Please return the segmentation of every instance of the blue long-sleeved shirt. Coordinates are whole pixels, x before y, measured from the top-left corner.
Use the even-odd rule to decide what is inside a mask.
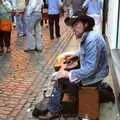
[[[53,15],[59,14],[60,12],[60,8],[62,5],[62,1],[60,0],[48,0],[48,14]]]
[[[96,14],[100,15],[101,13],[102,8],[102,4],[101,0],[86,0],[83,5],[83,9],[84,7],[88,8],[87,13],[90,14]]]
[[[108,75],[109,70],[108,65],[108,60],[107,55],[106,44],[104,40],[104,39],[101,34],[100,34],[96,32],[93,31],[89,32],[87,37],[86,40],[82,41],[80,49],[76,54],[76,55],[80,57],[80,68],[78,69],[71,70],[71,74],[70,81],[76,83],[80,82],[81,81],[83,85],[86,85],[95,83],[101,80]]]

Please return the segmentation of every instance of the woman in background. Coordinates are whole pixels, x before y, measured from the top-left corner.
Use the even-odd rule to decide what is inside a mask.
[[[1,51],[3,53],[5,49],[7,53],[10,52],[10,44],[11,32],[12,28],[11,23],[11,15],[12,7],[10,3],[6,0],[0,0],[0,53]]]

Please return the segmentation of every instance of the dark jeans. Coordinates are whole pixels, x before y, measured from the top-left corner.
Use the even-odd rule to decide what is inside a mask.
[[[48,15],[49,19],[49,25],[50,37],[53,38],[54,38],[54,23],[55,25],[55,29],[56,37],[60,37],[60,31],[59,20],[59,16],[60,18],[59,14],[55,15]]]
[[[83,85],[81,83],[76,85],[77,84],[70,83],[68,79],[66,83],[63,83],[63,84],[57,81],[56,82],[53,88],[50,101],[49,103],[48,110],[51,112],[56,113],[60,111],[60,105],[62,94],[63,87],[68,88],[69,95],[74,96],[75,96],[77,91],[76,91],[78,87],[82,87]],[[86,86],[87,88],[88,86],[91,87],[89,86],[96,87],[101,84],[101,81],[97,82],[97,83]],[[62,84],[62,86],[60,85]]]
[[[11,35],[11,31],[0,31],[0,46],[2,49],[5,44],[5,47],[9,48],[10,46],[10,41]]]
[[[67,87],[69,95],[71,96],[75,96],[75,95],[77,91],[75,90],[77,90],[77,86],[74,84],[72,84],[68,81],[70,80],[59,80],[61,81],[56,81],[53,88],[50,101],[49,103],[48,110],[53,113],[57,113],[61,111],[60,110],[61,106],[60,107],[61,103],[60,105],[63,95],[63,92],[62,94],[63,89],[66,89]]]

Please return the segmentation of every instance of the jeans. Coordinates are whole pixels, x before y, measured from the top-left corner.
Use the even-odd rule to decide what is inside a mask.
[[[50,37],[53,38],[54,38],[54,24],[55,26],[55,31],[56,37],[60,37],[60,31],[59,20],[59,16],[60,18],[59,14],[55,15],[49,15],[49,25]]]
[[[57,113],[60,112],[60,104],[62,96],[62,93],[63,87],[61,87],[60,83],[56,82],[53,88],[50,101],[48,106],[48,110],[53,113]],[[81,84],[81,82],[78,84],[77,85],[69,82],[69,79],[67,83],[65,83],[65,87],[66,85],[65,89],[66,88],[67,86],[68,90],[70,96],[75,96],[77,92],[77,88],[80,87],[84,86]],[[101,84],[101,81],[98,82],[87,86],[85,87],[92,87],[90,86],[95,87],[96,87]]]
[[[30,49],[35,49],[33,48],[41,49],[41,28],[40,23],[41,15],[39,12],[35,12],[33,13],[29,16],[26,16],[25,20],[26,18],[25,22],[26,20],[26,28],[27,42],[27,48]],[[34,47],[33,40],[34,38],[35,40],[35,45]],[[32,32],[34,32],[34,37],[32,33]]]
[[[64,89],[68,88],[68,91],[70,96],[74,96],[76,93],[76,88],[77,88],[75,84],[72,84],[68,81],[70,80],[65,80],[65,82],[64,83],[59,81],[60,82],[57,81],[54,86],[52,92],[50,101],[48,106],[48,110],[53,113],[57,113],[60,112],[61,104],[61,100],[63,96],[62,91]]]
[[[25,22],[24,15],[17,15],[16,18],[16,30],[18,34],[22,33],[20,34],[25,34],[26,32],[25,27],[26,29]]]
[[[61,88],[58,84],[57,82],[56,82],[53,88],[50,101],[49,100],[48,110],[53,113],[56,113],[60,111],[60,107],[61,93]]]

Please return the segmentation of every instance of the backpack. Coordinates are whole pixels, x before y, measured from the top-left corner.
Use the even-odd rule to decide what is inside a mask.
[[[106,82],[102,82],[99,86],[98,84],[98,88],[100,99],[100,103],[108,102],[112,101],[111,102],[115,103],[115,97],[112,89],[110,85]]]
[[[37,118],[40,116],[38,115],[45,115],[48,111],[48,105],[50,98],[51,97],[46,97],[45,93],[48,91],[45,91],[47,90],[43,91],[43,98],[44,96],[43,100],[36,104],[33,110],[32,115]]]

